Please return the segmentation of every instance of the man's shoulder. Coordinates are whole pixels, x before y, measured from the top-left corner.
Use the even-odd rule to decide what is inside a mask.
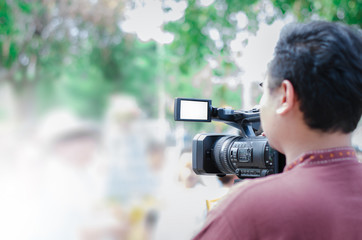
[[[360,207],[359,203],[352,201],[352,203],[356,205],[346,204],[345,192],[355,192],[354,197],[348,199],[360,199],[361,194],[358,183],[351,184],[350,177],[352,171],[355,177],[359,171],[361,165],[358,165],[345,162],[337,163],[328,169],[321,167],[327,165],[309,164],[297,167],[293,170],[261,178],[249,180],[245,180],[233,186],[227,195],[221,200],[217,204],[209,213],[208,219],[204,229],[200,236],[210,236],[212,240],[214,236],[227,236],[228,239],[239,239],[238,235],[247,236],[251,239],[255,239],[262,234],[267,234],[274,231],[277,235],[282,233],[274,230],[288,223],[293,231],[303,225],[305,220],[309,221],[311,229],[316,222],[324,222],[336,213],[331,211],[331,209],[340,209],[340,206],[347,206],[354,209]],[[336,168],[348,170],[343,176],[336,178]],[[330,201],[331,197],[335,199],[339,198],[335,201]],[[359,175],[358,179],[362,179]]]
[[[244,235],[253,236],[257,232],[253,223],[263,215],[265,209],[271,206],[275,207],[274,203],[278,202],[277,198],[283,191],[285,184],[285,176],[282,174],[277,174],[262,178],[247,180],[243,180],[232,187],[227,195],[223,197],[209,213],[207,224],[206,223],[207,228],[214,226],[212,230],[213,234],[217,234],[218,231],[215,226],[222,227],[223,231],[229,231],[230,233],[227,237],[234,236],[241,231],[240,225]]]
[[[249,206],[255,206],[263,203],[265,199],[267,199],[266,204],[277,201],[281,196],[285,195],[286,190],[289,188],[290,181],[289,180],[290,177],[285,174],[279,174],[273,175],[263,178],[253,179],[247,179],[240,182],[235,185],[231,188],[229,192],[218,204],[217,208],[219,208],[218,211],[229,211],[233,212],[239,208],[244,208],[244,211],[251,210]]]
[[[271,192],[278,191],[278,189],[284,188],[285,183],[286,185],[289,178],[288,174],[282,173],[280,174],[272,175],[264,178],[252,179],[246,179],[232,187],[230,191],[230,195],[234,195],[233,194],[242,196],[253,195],[261,193],[267,193]]]

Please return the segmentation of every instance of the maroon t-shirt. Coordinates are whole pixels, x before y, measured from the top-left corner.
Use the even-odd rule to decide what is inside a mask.
[[[353,239],[362,239],[362,164],[358,162],[354,149],[349,147],[316,151],[305,154],[284,169],[283,173],[253,180],[246,180],[234,186],[230,193],[211,211],[203,228],[194,239],[229,239],[290,239],[294,240],[303,239],[326,239],[330,240]]]

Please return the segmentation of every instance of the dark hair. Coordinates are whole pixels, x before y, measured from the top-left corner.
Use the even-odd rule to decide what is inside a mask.
[[[303,113],[306,124],[313,129],[318,129],[324,132],[332,132],[341,131],[345,133],[352,132],[356,127],[361,117],[362,111],[362,35],[360,30],[338,23],[319,21],[316,21],[305,24],[291,24],[286,26],[282,31],[278,42],[275,49],[274,58],[269,65],[269,77],[270,75],[269,87],[272,92],[285,79],[289,80],[292,84],[296,92],[297,97],[300,103],[300,109]]]

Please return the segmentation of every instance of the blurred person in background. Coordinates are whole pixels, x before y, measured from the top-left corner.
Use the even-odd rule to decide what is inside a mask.
[[[128,239],[137,240],[149,239],[157,217],[157,207],[161,198],[160,193],[161,186],[165,180],[170,181],[164,176],[167,176],[165,165],[166,160],[165,153],[167,146],[166,137],[170,130],[167,122],[159,119],[152,119],[147,117],[145,113],[139,106],[135,98],[129,95],[117,94],[110,98],[104,121],[103,143],[106,157],[109,163],[107,181],[107,196],[127,209],[130,224]],[[168,162],[174,160],[170,158]]]
[[[148,119],[144,117],[143,113],[134,97],[126,95],[115,95],[110,99],[110,103],[105,117],[104,136],[104,140],[106,155],[110,165],[107,186],[107,194],[114,199],[127,205],[148,195],[152,195],[157,187],[157,177],[152,172],[152,170],[148,163],[148,152],[150,142],[148,133],[147,124]]]
[[[264,93],[260,103],[261,124],[271,146],[286,156],[287,165],[282,173],[262,178],[244,181],[236,185],[231,191],[209,214],[205,225],[194,239],[344,239],[362,239],[362,166],[358,161],[351,141],[352,133],[361,119],[362,109],[362,35],[361,31],[339,23],[317,21],[304,24],[287,25],[282,31],[275,49],[274,57],[268,68],[268,76],[263,85]]]
[[[83,119],[77,117],[69,111],[59,110],[51,113],[40,123],[39,139],[45,148],[43,157],[44,167],[43,182],[41,186],[42,191],[40,197],[41,212],[37,218],[39,225],[39,230],[33,239],[103,239],[107,237],[111,239],[118,239],[126,234],[127,221],[116,217],[113,206],[108,204],[105,188],[105,183],[107,166],[104,158],[100,153],[99,132],[95,125]]]

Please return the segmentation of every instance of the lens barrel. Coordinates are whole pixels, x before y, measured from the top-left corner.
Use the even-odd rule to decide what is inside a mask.
[[[213,159],[219,171],[226,174],[235,174],[237,169],[252,168],[267,168],[266,163],[269,158],[269,148],[267,140],[264,138],[245,138],[233,136],[226,136],[217,140],[214,146],[213,153]]]
[[[228,174],[234,174],[241,178],[256,178],[282,172],[285,165],[285,157],[270,147],[266,138],[262,136],[246,137],[235,135],[211,134],[198,134],[193,138],[192,153],[192,164],[194,172],[199,175],[205,175],[209,174],[221,176]]]

